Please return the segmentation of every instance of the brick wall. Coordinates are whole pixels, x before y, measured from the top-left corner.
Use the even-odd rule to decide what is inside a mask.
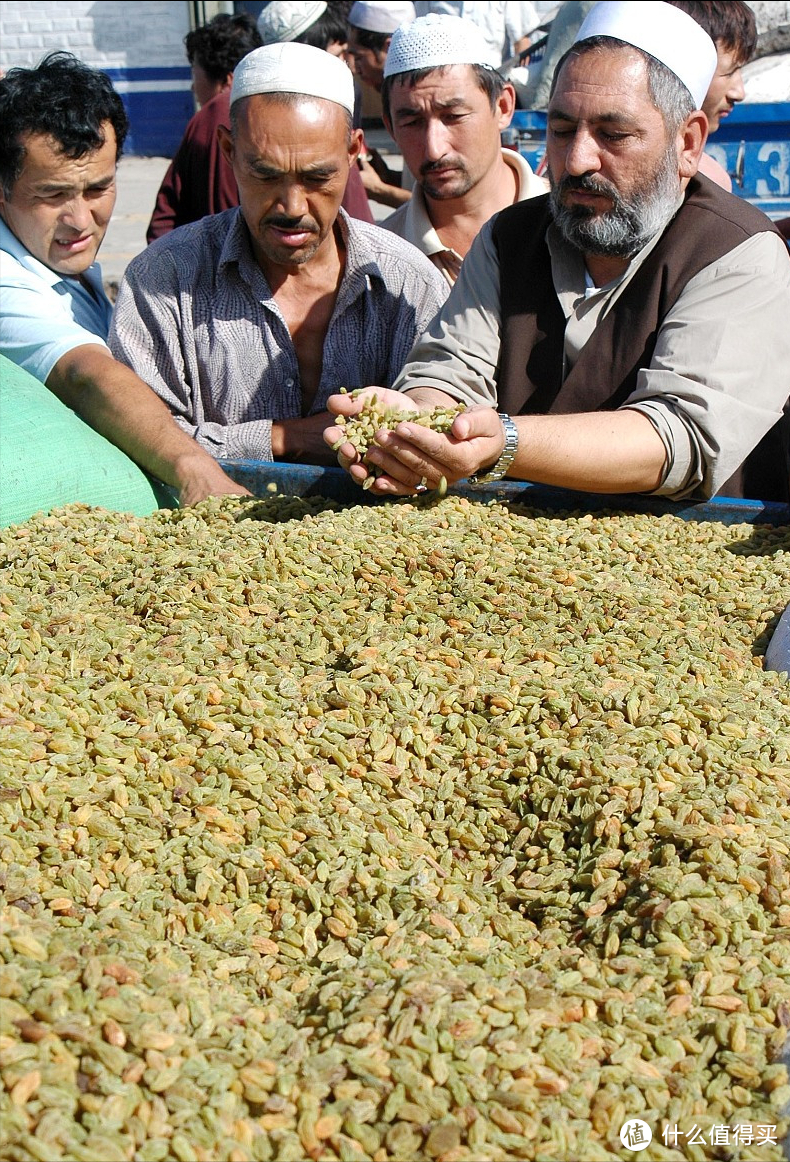
[[[150,0],[134,3],[123,0],[31,0],[1,0],[0,5],[0,69],[35,66],[50,50],[68,50],[89,65],[106,70],[124,101],[132,125],[126,147],[127,153],[151,156],[172,156],[195,107],[191,92],[191,77],[182,42],[190,26],[190,5],[184,0]]]
[[[95,2],[73,0],[41,0],[30,2],[0,2],[0,68],[5,70],[15,65],[29,66],[36,64],[45,53],[57,49],[69,50],[93,66],[104,68],[132,68],[156,66],[180,66],[184,65],[183,37],[189,29],[189,5],[183,0],[138,3],[110,0]]]

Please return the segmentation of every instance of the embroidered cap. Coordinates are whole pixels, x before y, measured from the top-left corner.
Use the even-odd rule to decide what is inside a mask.
[[[257,23],[258,30],[264,45],[276,43],[293,41],[315,23],[327,9],[326,0],[307,0],[300,2],[293,0],[271,0],[259,15]]]
[[[384,77],[430,68],[459,64],[480,65],[494,70],[500,62],[496,60],[479,27],[469,20],[454,15],[430,13],[400,27],[393,35],[384,65]]]
[[[600,35],[616,38],[643,50],[658,60],[674,73],[689,91],[697,109],[701,108],[717,66],[717,51],[712,39],[693,18],[680,9],[658,0],[601,0],[589,12],[578,31],[574,44]]]
[[[254,94],[283,93],[301,94],[335,102],[354,115],[354,86],[353,75],[344,61],[323,50],[303,44],[286,42],[265,45],[253,51],[243,58],[234,70],[230,104]]]

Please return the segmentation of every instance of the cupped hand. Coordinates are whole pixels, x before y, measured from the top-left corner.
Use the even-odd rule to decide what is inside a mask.
[[[443,477],[447,484],[453,484],[496,462],[504,449],[504,430],[495,409],[482,406],[469,409],[456,418],[449,433],[442,433],[404,420],[392,430],[378,433],[376,446],[370,449],[366,458],[384,473],[376,479],[370,490],[385,495],[411,495],[423,488],[439,488]]]
[[[383,409],[395,409],[405,412],[419,412],[419,406],[407,396],[391,389],[372,387],[353,394],[337,393],[327,399],[327,409],[330,414],[350,418],[359,414],[366,402],[376,399]],[[369,475],[368,469],[362,464],[361,458],[352,444],[348,440],[336,449],[338,462],[352,477],[357,483],[362,484]],[[344,437],[344,429],[336,425],[324,429],[323,439],[331,449]],[[377,434],[377,438],[385,434],[386,430],[382,429]]]

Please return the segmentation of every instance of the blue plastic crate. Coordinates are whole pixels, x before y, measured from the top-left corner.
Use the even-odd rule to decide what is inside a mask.
[[[677,516],[685,520],[711,520],[728,524],[747,523],[790,524],[790,507],[779,503],[725,498],[696,502],[690,501],[676,502],[648,496],[631,494],[611,495],[576,492],[542,485],[508,481],[473,487],[463,482],[453,488],[453,493],[484,501],[497,500],[521,504],[554,512],[595,512],[613,510]],[[232,478],[246,487],[256,496],[265,496],[271,484],[283,494],[297,496],[323,496],[341,503],[389,503],[361,489],[340,468],[248,460],[221,460],[221,466]]]

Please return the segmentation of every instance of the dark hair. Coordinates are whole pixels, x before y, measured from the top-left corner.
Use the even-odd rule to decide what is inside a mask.
[[[708,34],[714,42],[735,55],[737,62],[742,65],[751,59],[757,45],[757,30],[754,12],[744,0],[668,0],[669,3],[691,16]]]
[[[347,22],[347,16],[348,6],[342,2],[327,3],[327,8],[316,21],[300,35],[295,38],[295,42],[306,44],[326,51],[330,44],[336,43],[345,45],[348,39]]]
[[[550,95],[554,93],[562,69],[570,56],[582,56],[592,52],[598,52],[625,47],[637,53],[646,64],[648,90],[652,104],[662,115],[667,133],[674,133],[694,110],[695,104],[692,94],[675,73],[649,53],[620,39],[608,36],[597,36],[586,39],[571,46],[556,65],[551,84]]]
[[[68,52],[49,53],[35,68],[12,68],[0,81],[0,122],[3,128],[0,137],[0,184],[8,198],[23,169],[26,152],[21,138],[30,134],[52,137],[67,158],[76,159],[101,148],[106,142],[105,126],[108,122],[116,133],[116,158],[120,158],[129,125],[123,103],[106,73],[91,68]]]
[[[387,120],[391,122],[390,105],[390,96],[394,82],[399,81],[410,88],[414,88],[422,79],[433,73],[441,73],[454,66],[446,65],[439,65],[392,75],[384,79],[381,91],[382,113]],[[506,82],[498,71],[478,64],[470,64],[479,88],[484,92],[488,99],[492,111],[496,108],[496,103],[503,91]]]
[[[213,82],[223,82],[245,56],[263,43],[254,19],[247,11],[236,15],[219,14],[206,24],[189,32],[184,39],[187,56],[190,64],[197,63]]]
[[[386,52],[393,33],[386,33],[373,31],[357,27],[349,21],[348,28],[353,31],[357,43],[362,47],[378,53]]]

